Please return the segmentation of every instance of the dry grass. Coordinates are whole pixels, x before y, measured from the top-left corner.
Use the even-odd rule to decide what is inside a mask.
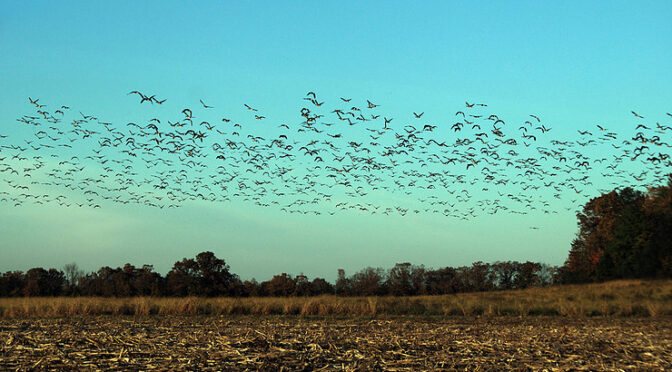
[[[546,315],[569,316],[633,316],[654,317],[672,315],[672,280],[656,281],[629,280],[586,285],[575,285],[519,290],[434,296],[400,297],[355,297],[349,298],[330,296],[308,297],[272,298],[93,298],[86,297],[72,298],[0,298],[0,318],[93,315],[265,315],[340,316],[412,315],[425,316],[471,316],[475,315],[494,316],[508,315],[523,316]]]

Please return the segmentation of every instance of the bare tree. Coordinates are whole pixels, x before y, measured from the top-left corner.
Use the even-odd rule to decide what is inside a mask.
[[[67,282],[71,287],[77,284],[78,279],[84,276],[84,271],[79,268],[75,262],[67,264],[63,267],[63,271],[65,275]]]

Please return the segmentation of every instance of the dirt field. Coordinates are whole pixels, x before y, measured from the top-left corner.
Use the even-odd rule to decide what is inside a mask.
[[[672,370],[672,318],[631,318],[493,317],[442,319],[338,319],[287,317],[244,317],[161,316],[149,317],[91,317],[0,319],[0,370],[82,370],[317,370],[517,370]]]

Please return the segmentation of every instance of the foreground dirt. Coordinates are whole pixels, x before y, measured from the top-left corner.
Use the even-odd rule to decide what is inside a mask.
[[[0,319],[0,370],[316,370],[511,370],[672,370],[672,319],[662,318],[628,319],[602,318],[576,319],[558,318],[519,318],[399,319],[375,320],[288,318],[154,317],[96,317],[33,319]]]

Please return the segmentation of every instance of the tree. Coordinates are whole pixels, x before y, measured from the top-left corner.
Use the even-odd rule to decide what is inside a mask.
[[[158,296],[162,295],[164,291],[164,284],[161,275],[153,271],[153,265],[143,265],[143,267],[135,270],[133,274],[132,285],[135,294],[141,296]]]
[[[262,283],[263,292],[270,296],[290,296],[296,294],[296,282],[291,276],[286,273],[282,273],[281,275],[276,275],[269,281]]]
[[[62,293],[65,282],[65,277],[62,272],[53,268],[48,270],[48,271],[42,268],[34,268],[27,271],[25,277],[25,285],[23,289],[23,293],[25,297],[38,296],[58,296]]]
[[[494,287],[490,270],[490,264],[479,261],[472,264],[472,266],[467,268],[463,268],[462,273],[463,282],[466,291],[487,291],[493,289]]]
[[[209,296],[215,296],[228,295],[233,292],[233,286],[238,278],[229,272],[230,268],[223,259],[217,259],[213,253],[208,251],[200,253],[196,256],[196,261],[200,275],[200,285],[202,289],[202,295]]]
[[[541,269],[541,265],[538,263],[529,261],[518,265],[518,271],[514,281],[514,286],[518,289],[522,289],[534,286],[539,286],[540,282],[538,275],[538,273]]]
[[[615,190],[590,200],[577,215],[579,222],[579,231],[572,244],[568,259],[563,268],[564,282],[578,282],[593,281],[599,278],[607,279],[615,275],[610,266],[614,263],[613,254],[625,248],[624,241],[632,241],[632,236],[625,237],[622,231],[617,244],[611,244],[618,229],[622,229],[624,225],[622,220],[625,211],[628,219],[633,211],[633,205],[642,203],[645,195],[628,187],[619,191]],[[638,231],[630,230],[627,235],[638,235]],[[605,254],[609,247],[613,248]]]
[[[672,173],[667,178],[667,184],[659,187],[654,187],[649,190],[649,196],[645,201],[643,207],[647,215],[647,219],[646,224],[650,232],[650,241],[652,250],[652,254],[656,256],[656,262],[660,262],[660,266],[656,271],[656,276],[661,277],[672,277],[672,236]]]
[[[309,296],[313,295],[311,284],[308,280],[307,276],[301,274],[294,277],[295,283],[295,290],[294,295],[299,296]]]
[[[493,278],[493,285],[498,289],[504,290],[511,289],[516,287],[514,283],[519,271],[520,267],[520,263],[516,261],[507,261],[505,262],[496,262],[491,265],[491,269]]]
[[[330,294],[334,294],[334,286],[323,278],[315,278],[311,283],[311,290],[313,295]]]
[[[338,273],[337,280],[335,286],[335,293],[340,296],[348,296],[352,295],[352,290],[350,280],[346,276],[344,269],[339,268]]]
[[[388,273],[386,282],[388,293],[397,296],[402,296],[417,295],[426,293],[425,278],[425,270],[424,266],[415,266],[409,263],[397,263]]]
[[[185,296],[196,296],[200,294],[199,271],[195,260],[184,258],[181,262],[176,262],[166,278],[169,295],[184,297]]]
[[[652,188],[646,193],[636,191],[629,187],[619,190],[615,190],[590,200],[578,215],[579,232],[573,242],[567,261],[558,271],[558,279],[563,283],[571,283],[608,280],[618,278],[635,278],[672,276],[672,203],[672,175],[669,175],[667,185]]]
[[[433,295],[451,294],[460,291],[461,287],[457,271],[451,267],[444,267],[446,268],[435,270],[431,270],[426,273],[426,290],[428,294]]]
[[[540,268],[538,272],[539,286],[543,287],[547,287],[555,284],[555,279],[557,274],[558,268],[557,266],[553,266],[546,264],[540,264]]]
[[[79,279],[84,276],[84,271],[79,268],[75,262],[64,265],[63,270],[66,280],[67,284],[71,287],[76,286]]]
[[[9,271],[0,276],[0,297],[13,297],[20,296],[23,294],[21,292],[25,285],[25,278],[24,274],[20,271]]]
[[[231,295],[237,293],[239,281],[237,277],[229,272],[229,267],[224,260],[216,257],[213,252],[203,252],[198,254],[195,259],[190,259],[184,258],[181,262],[176,262],[166,278],[169,292],[173,295],[178,296],[206,296],[210,297],[214,296]]]
[[[383,295],[387,293],[385,282],[384,270],[381,268],[376,268],[368,267],[355,274],[350,278],[350,283],[353,294],[359,296],[370,296]]]
[[[244,296],[253,297],[260,296],[264,295],[259,284],[256,279],[252,278],[251,280],[247,280],[243,282],[243,294]]]

